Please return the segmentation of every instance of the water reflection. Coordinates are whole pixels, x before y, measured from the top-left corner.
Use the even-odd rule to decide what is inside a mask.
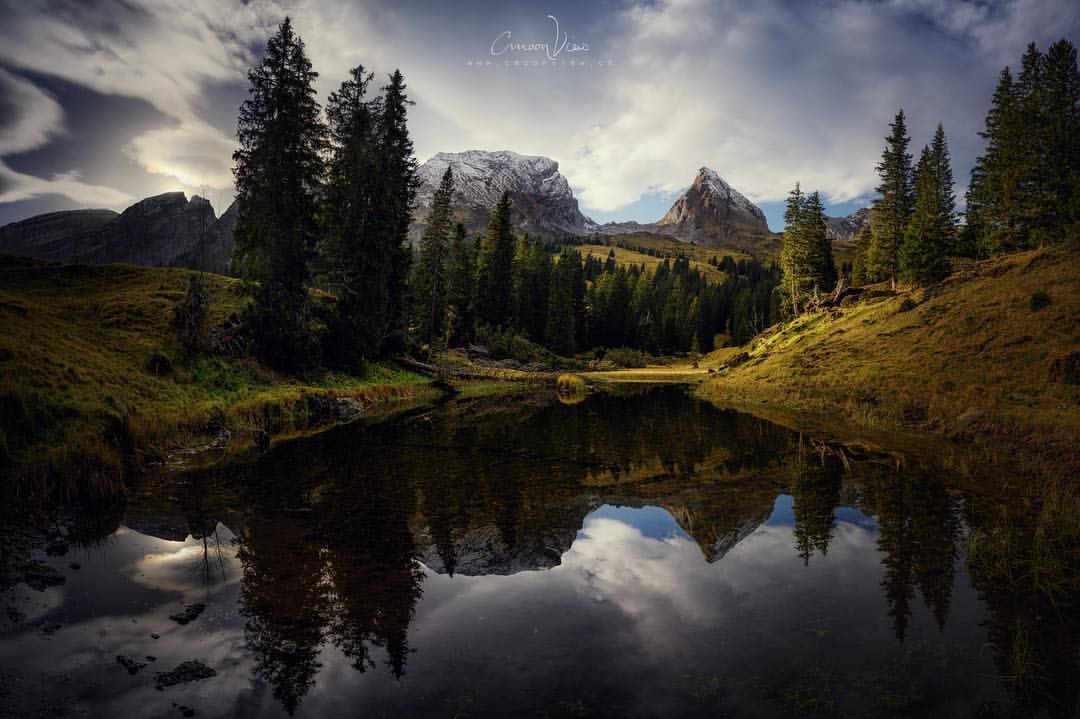
[[[346,427],[277,448],[254,463],[144,481],[125,507],[61,514],[34,522],[46,535],[11,521],[0,572],[9,621],[0,620],[0,683],[17,711],[35,711],[45,695],[25,677],[61,670],[74,679],[49,695],[51,713],[176,716],[175,702],[198,708],[199,716],[267,715],[326,716],[355,711],[394,716],[631,716],[1074,715],[1077,705],[1076,556],[1049,551],[1042,537],[1069,527],[1026,521],[1002,511],[1001,499],[959,491],[917,468],[853,461],[782,427],[690,399],[676,389],[600,395],[571,406],[540,398],[456,403],[385,425]],[[156,692],[149,674],[197,658],[218,670],[216,678]],[[155,655],[160,665],[130,677],[114,661],[116,655]],[[195,601],[207,604],[206,614],[183,628],[168,618],[177,608]]]

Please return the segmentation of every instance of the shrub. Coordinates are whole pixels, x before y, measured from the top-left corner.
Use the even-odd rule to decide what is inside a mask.
[[[910,311],[917,307],[917,303],[913,299],[909,298],[905,298],[902,302],[898,310],[901,313]]]
[[[604,359],[619,367],[626,368],[638,368],[645,367],[647,363],[645,354],[640,350],[624,347],[620,347],[607,350],[604,355]]]
[[[556,383],[556,389],[560,394],[571,395],[581,395],[586,393],[586,384],[584,380],[577,375],[563,374],[558,376]]]
[[[1037,311],[1051,304],[1051,299],[1048,294],[1042,291],[1037,291],[1030,296],[1029,303],[1029,307],[1031,311]]]

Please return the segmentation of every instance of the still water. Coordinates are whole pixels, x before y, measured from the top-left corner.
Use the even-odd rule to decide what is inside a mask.
[[[25,526],[8,517],[0,577],[0,716],[155,717],[479,717],[1074,716],[1077,710],[1079,659],[1074,555],[1055,563],[1065,594],[1025,583],[1024,558],[1035,531],[1005,495],[955,481],[912,460],[845,455],[778,425],[712,406],[671,387],[598,394],[571,406],[546,396],[459,401],[373,425],[354,424],[274,448],[257,460],[224,467],[143,478],[125,502],[65,510]]]

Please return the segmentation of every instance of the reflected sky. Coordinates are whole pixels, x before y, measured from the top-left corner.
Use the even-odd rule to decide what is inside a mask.
[[[940,633],[925,608],[914,613],[907,649],[896,644],[879,588],[882,572],[876,523],[856,509],[840,508],[828,554],[805,566],[794,549],[792,497],[780,494],[768,519],[715,563],[707,562],[700,547],[664,508],[603,505],[588,514],[557,567],[508,575],[452,576],[423,567],[423,595],[409,629],[408,671],[400,679],[385,671],[358,673],[331,640],[320,647],[318,677],[296,711],[296,716],[336,716],[346,707],[364,706],[376,716],[529,715],[541,711],[571,715],[580,708],[592,715],[707,715],[720,708],[765,716],[786,693],[829,691],[834,702],[852,700],[820,675],[822,660],[831,663],[827,677],[855,671],[872,681],[909,656],[912,646],[944,661],[964,659],[964,669],[948,675],[953,696],[987,692],[992,663],[968,650],[982,638],[980,607],[972,591],[959,582],[953,606],[962,606],[964,618]],[[104,716],[177,716],[175,702],[197,708],[199,716],[248,716],[285,714],[265,681],[256,677],[253,657],[245,643],[239,593],[243,571],[232,532],[219,525],[210,544],[190,536],[183,542],[157,539],[123,527],[98,548],[77,553],[80,570],[68,568],[69,557],[46,560],[68,577],[65,585],[38,593],[21,585],[5,598],[28,616],[19,628],[4,627],[0,663],[20,680],[60,686],[47,700],[58,710],[89,704]],[[190,659],[199,659],[219,671],[213,679],[156,692],[152,675]],[[206,603],[206,613],[181,627],[167,617],[193,602]],[[158,657],[137,675],[129,677],[114,657],[121,654],[139,659]],[[63,625],[49,636],[41,628],[53,622]],[[934,678],[923,676],[929,692]]]
[[[1026,527],[1001,524],[1002,504],[962,494],[910,463],[900,475],[892,464],[844,464],[813,449],[809,439],[758,419],[720,410],[670,389],[591,398],[573,406],[529,398],[511,407],[471,400],[382,425],[345,427],[277,448],[249,464],[143,481],[109,527],[98,507],[62,521],[67,545],[48,554],[56,539],[0,560],[0,715],[179,717],[186,706],[199,717],[266,716],[519,717],[790,716],[1070,716],[1076,701],[1071,618],[1051,625],[1039,599],[969,572],[964,556],[970,534],[985,538],[1013,532],[1019,547]],[[1009,649],[1023,639],[1052,698],[1025,696],[1000,677],[1009,667]],[[217,676],[158,690],[154,676],[193,659],[206,663]],[[36,562],[64,576],[64,584],[33,590],[21,576],[49,576]],[[207,609],[185,626],[169,618],[197,602]],[[119,654],[147,665],[132,676],[116,661]]]

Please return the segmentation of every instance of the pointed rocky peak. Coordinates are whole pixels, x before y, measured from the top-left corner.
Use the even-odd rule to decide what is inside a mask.
[[[701,167],[689,189],[677,199],[671,208],[657,224],[659,228],[687,240],[706,239],[722,239],[743,232],[768,234],[768,225],[763,212],[751,201],[728,184],[717,172],[707,167]]]

